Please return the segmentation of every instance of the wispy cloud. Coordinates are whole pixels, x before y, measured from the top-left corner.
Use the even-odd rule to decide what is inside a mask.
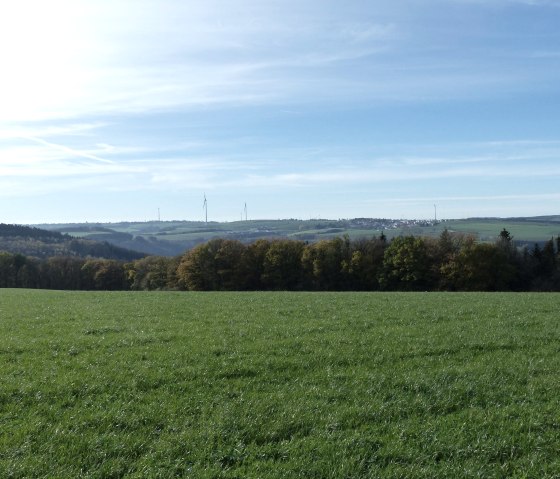
[[[508,201],[510,200],[521,201],[525,200],[530,201],[537,201],[560,200],[560,193],[547,193],[545,194],[520,194],[498,195],[480,195],[448,196],[414,197],[401,198],[395,197],[376,199],[375,203],[383,202],[394,203],[392,202],[407,203],[413,203],[424,202],[428,203],[447,202],[484,201]]]
[[[114,162],[100,157],[97,155],[71,148],[67,146],[55,143],[49,142],[43,139],[30,136],[28,136],[23,138],[47,147],[66,153],[68,157],[79,158],[83,158],[91,160],[102,163],[114,165]]]
[[[21,121],[99,115],[138,114],[165,109],[176,110],[205,107],[321,102],[421,101],[472,96],[491,91],[521,88],[541,73],[534,70],[529,72],[511,63],[506,70],[479,50],[458,69],[456,52],[449,48],[441,50],[440,43],[456,40],[449,32],[432,38],[408,19],[423,9],[414,2],[408,3],[408,16],[399,16],[394,9],[373,5],[345,9],[329,2],[330,9],[316,3],[239,1],[234,3],[216,2],[156,2],[152,0],[113,2],[102,0],[93,4],[76,0],[77,7],[64,2],[50,14],[44,10],[44,23],[27,25],[25,8],[8,10],[4,21],[7,25],[15,22],[23,33],[12,27],[0,38],[6,44],[13,44],[14,37],[26,38],[25,61],[13,54],[4,66],[0,86],[0,121]],[[57,30],[56,38],[51,39],[51,30]]]
[[[80,122],[79,123],[41,124],[35,125],[31,124],[22,124],[18,126],[3,126],[0,129],[0,140],[9,140],[32,137],[38,137],[43,138],[67,136],[89,136],[96,130],[108,126],[106,122],[92,122],[86,123]]]
[[[512,156],[509,150],[492,156],[442,156],[438,157],[374,156],[360,158],[340,156],[331,158],[321,155],[321,150],[295,149],[272,151],[266,154],[226,155],[222,153],[199,155],[194,154],[171,157],[161,156],[161,152],[137,147],[131,149],[131,155],[137,150],[148,157],[117,162],[100,155],[104,152],[110,156],[120,149],[106,145],[97,145],[97,149],[85,151],[67,147],[58,143],[29,137],[30,144],[0,151],[1,183],[26,180],[31,189],[57,191],[61,184],[59,180],[70,177],[74,179],[71,185],[65,185],[64,190],[88,187],[95,191],[112,190],[119,187],[125,190],[203,190],[256,188],[267,189],[343,188],[355,185],[412,184],[416,187],[428,182],[458,180],[462,182],[513,179],[560,178],[560,164],[555,160],[560,148],[553,141],[555,155],[541,149],[541,142],[520,142],[527,147],[523,155]],[[4,196],[17,193],[12,187],[1,191]],[[49,185],[39,184],[43,179],[49,179]],[[18,191],[29,195],[29,187]]]

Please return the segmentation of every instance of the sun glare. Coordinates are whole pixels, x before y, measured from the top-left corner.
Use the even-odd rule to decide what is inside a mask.
[[[4,2],[0,10],[0,60],[3,72],[0,78],[0,121],[38,120],[57,111],[63,111],[67,104],[81,95],[84,84],[84,76],[83,72],[85,39],[84,34],[84,13],[81,9],[81,2],[59,0],[46,2],[39,0],[20,0],[16,2]]]

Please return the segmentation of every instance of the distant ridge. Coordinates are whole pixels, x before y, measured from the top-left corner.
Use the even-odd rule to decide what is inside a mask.
[[[96,258],[113,259],[127,261],[142,258],[145,254],[123,248],[105,241],[97,241],[93,239],[76,238],[62,232],[45,230],[35,227],[0,223],[0,252],[5,252],[40,258],[45,258],[57,256],[66,256],[86,258]]]
[[[246,244],[261,239],[287,238],[310,242],[348,235],[351,239],[378,236],[382,233],[388,238],[410,235],[438,237],[443,230],[471,235],[482,241],[494,241],[502,229],[506,228],[519,244],[543,243],[560,234],[560,214],[534,217],[449,219],[437,220],[432,219],[420,220],[369,218],[365,217],[333,220],[323,219],[311,219],[247,220],[227,222],[184,221],[186,220],[135,222],[47,224],[34,225],[54,232],[67,234],[77,238],[104,241],[126,249],[143,252],[150,255],[177,256],[199,244],[214,238],[236,239]]]

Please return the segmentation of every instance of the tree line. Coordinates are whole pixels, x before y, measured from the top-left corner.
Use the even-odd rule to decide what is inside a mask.
[[[286,239],[261,239],[249,244],[229,239],[213,239],[197,246],[178,257],[150,256],[132,261],[62,257],[39,259],[18,254],[0,253],[0,287],[82,290],[165,290],[232,291],[277,290],[307,291],[560,291],[560,237],[532,247],[518,248],[505,228],[494,243],[477,242],[472,236],[452,234],[446,230],[437,238],[409,236],[396,237],[389,242],[383,233],[378,237],[350,240],[347,236],[311,243]]]

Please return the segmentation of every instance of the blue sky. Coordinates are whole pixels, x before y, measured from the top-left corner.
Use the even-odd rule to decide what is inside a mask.
[[[20,0],[0,5],[0,222],[23,223],[141,220],[161,219],[203,219],[202,201],[206,193],[210,220],[238,221],[247,202],[249,218],[343,218],[359,217],[432,218],[435,204],[440,218],[479,216],[526,216],[560,214],[560,0],[407,0],[392,2],[369,0],[222,0]]]

